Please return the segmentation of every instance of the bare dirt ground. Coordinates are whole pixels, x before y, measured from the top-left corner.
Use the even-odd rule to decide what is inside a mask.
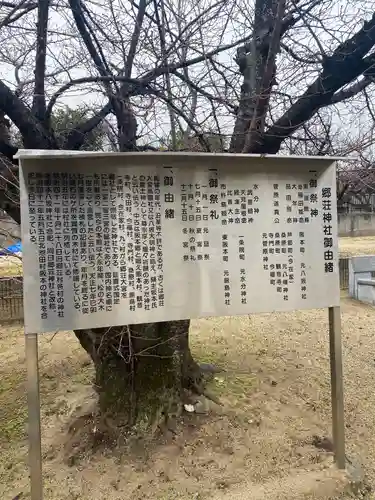
[[[192,334],[193,350],[199,360],[213,362],[227,371],[217,376],[212,389],[222,400],[223,408],[212,404],[210,412],[205,414],[186,414],[173,434],[166,435],[127,450],[121,445],[112,450],[99,447],[78,454],[74,448],[80,449],[80,435],[68,439],[68,427],[73,415],[92,400],[90,384],[93,369],[72,333],[60,333],[55,336],[41,336],[40,353],[45,498],[53,500],[81,499],[86,500],[186,500],[190,499],[239,500],[374,498],[369,490],[375,487],[375,392],[373,388],[375,365],[375,309],[343,298],[343,331],[346,395],[346,421],[349,459],[361,462],[367,477],[367,487],[354,495],[346,478],[332,467],[332,453],[315,445],[316,437],[330,436],[330,390],[327,321],[326,310],[236,318],[222,318],[194,321]],[[27,459],[24,344],[21,327],[3,326],[0,330],[0,499],[10,500],[20,493],[20,499],[29,498]]]
[[[375,237],[344,237],[339,239],[339,251],[341,257],[347,257],[359,255],[370,255],[375,254]]]

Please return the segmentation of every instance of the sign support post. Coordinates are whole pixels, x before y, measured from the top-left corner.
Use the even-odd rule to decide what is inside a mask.
[[[40,411],[39,375],[38,362],[38,345],[37,334],[26,334],[25,339],[27,374],[28,421],[29,449],[30,481],[31,479],[31,500],[42,500],[43,495],[42,476],[41,430]]]
[[[268,312],[329,308],[329,324],[333,439],[337,466],[345,469],[345,438],[338,259],[335,158],[262,155],[189,153],[116,153],[19,150],[23,256],[24,290],[39,289],[39,293],[24,293],[26,352],[28,383],[31,500],[42,500],[42,466],[37,334],[59,330],[63,331],[179,320],[188,318],[247,315]]]
[[[331,385],[332,413],[332,425],[335,460],[339,469],[345,469],[345,434],[344,411],[343,386],[342,352],[341,331],[341,325],[340,306],[329,307],[329,331],[330,353]]]

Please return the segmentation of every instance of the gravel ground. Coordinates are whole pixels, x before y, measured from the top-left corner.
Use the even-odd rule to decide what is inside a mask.
[[[227,371],[217,376],[212,389],[223,403],[223,408],[212,404],[210,414],[186,415],[174,433],[148,444],[131,453],[119,447],[113,450],[87,448],[84,454],[72,456],[72,450],[79,449],[84,440],[82,434],[75,436],[76,442],[69,441],[67,427],[90,399],[89,383],[93,372],[73,335],[66,333],[40,337],[40,349],[45,497],[51,500],[206,500],[346,499],[354,497],[348,493],[347,484],[332,467],[332,453],[314,447],[314,435],[323,438],[331,434],[330,381],[329,371],[327,310],[316,310],[284,314],[269,314],[237,318],[219,318],[195,321],[192,326],[192,345],[195,356],[203,361],[216,363]],[[375,393],[373,389],[375,366],[375,308],[343,298],[342,303],[347,451],[350,460],[362,464],[369,485],[375,490]],[[2,327],[0,331],[0,499],[11,500],[22,491],[21,499],[28,498],[27,442],[25,436],[24,348],[21,329]]]
[[[275,388],[279,393],[279,401],[286,404],[286,412],[294,407],[301,409],[306,404],[302,412],[306,427],[323,435],[324,429],[329,431],[331,416],[329,388],[329,364],[328,355],[327,316],[326,311],[308,311],[288,314],[276,314],[252,317],[252,328],[259,332],[258,339],[260,349],[266,349],[264,369],[268,373],[273,373],[272,377],[277,383]],[[346,436],[347,457],[364,476],[365,489],[352,496],[356,498],[375,498],[375,394],[373,387],[375,368],[375,308],[343,297],[342,304],[342,330],[344,374]],[[335,487],[335,476],[330,476],[325,484],[324,476],[320,476],[310,492],[309,484],[315,473],[305,466],[309,472],[295,471],[279,480],[266,482],[252,490],[251,484],[222,496],[218,496],[216,500],[252,500],[256,498],[272,499],[317,498],[331,499],[352,498],[347,488]],[[295,413],[289,421],[291,427],[286,434],[293,432]],[[299,439],[303,436],[303,430],[296,426],[295,431]],[[321,422],[317,426],[316,418]],[[250,491],[256,492],[253,497]],[[278,420],[277,412],[274,420]],[[310,409],[310,415],[305,410]]]

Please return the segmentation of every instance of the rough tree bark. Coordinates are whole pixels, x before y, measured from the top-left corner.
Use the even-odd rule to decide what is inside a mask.
[[[95,387],[98,393],[99,407],[102,414],[111,416],[117,425],[127,427],[138,423],[143,429],[179,413],[183,388],[198,389],[200,369],[191,356],[188,342],[189,320],[182,321],[132,325],[102,329],[82,330],[74,332],[82,346],[89,354],[95,366]]]
[[[152,427],[159,422],[179,412],[184,390],[200,394],[204,392],[202,370],[192,357],[189,346],[189,333],[190,319],[182,321],[164,322],[147,324],[127,325],[105,329],[91,329],[75,331],[76,336],[93,361],[95,369],[95,379],[94,386],[98,395],[99,408],[102,415],[109,415],[119,428],[137,425],[144,430],[146,426]],[[129,103],[124,99],[121,104],[116,106],[121,151],[136,150],[136,120]]]
[[[230,147],[230,151],[234,153],[247,152],[252,152],[264,131],[267,111],[272,87],[276,81],[276,57],[279,50],[280,38],[287,22],[283,21],[285,10],[285,0],[257,0],[255,4],[254,27],[251,41],[237,50],[237,62],[243,77],[243,83],[241,89],[240,101]]]

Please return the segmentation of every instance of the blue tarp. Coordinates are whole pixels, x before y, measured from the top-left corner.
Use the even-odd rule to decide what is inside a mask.
[[[20,242],[17,243],[9,246],[5,249],[0,250],[0,256],[4,256],[19,253],[23,252],[22,251],[22,243]]]

